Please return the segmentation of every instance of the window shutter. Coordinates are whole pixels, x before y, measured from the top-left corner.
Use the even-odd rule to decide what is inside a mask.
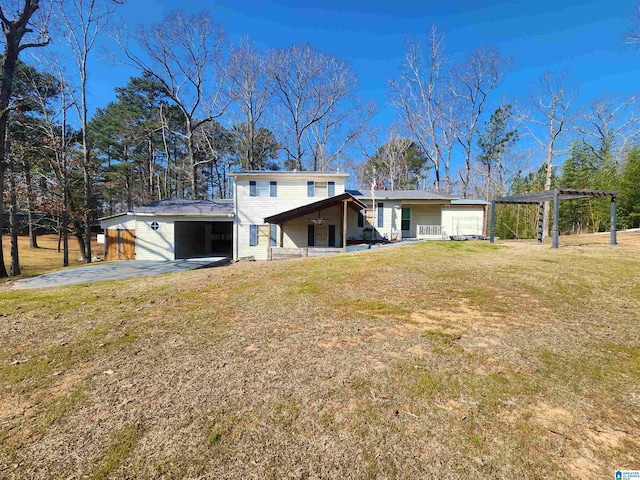
[[[315,244],[315,229],[313,224],[309,224],[308,227],[308,246],[314,246]]]
[[[270,227],[270,246],[277,246],[277,225],[275,224],[271,224]]]
[[[275,181],[271,181],[270,184],[270,197],[277,197],[277,182]]]
[[[358,211],[358,227],[364,227],[364,215],[362,211]]]
[[[256,246],[258,242],[257,235],[257,225],[250,225],[250,246]]]
[[[379,228],[384,226],[384,212],[383,208],[384,204],[382,203],[378,203],[378,209],[377,216],[378,222],[377,220],[377,225]]]
[[[314,182],[312,181],[308,181],[307,184],[307,191],[308,189],[307,196],[309,197],[313,197],[314,195]]]
[[[257,188],[256,181],[250,181],[250,196],[254,197],[257,196]]]
[[[328,197],[334,196],[335,194],[335,182],[328,182]]]
[[[328,225],[328,246],[331,247],[335,247],[336,245],[335,237],[336,231],[336,226],[334,225]]]

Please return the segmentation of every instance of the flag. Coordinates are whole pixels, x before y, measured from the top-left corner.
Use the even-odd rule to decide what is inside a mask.
[[[375,197],[375,184],[376,184],[375,180],[375,176],[372,177],[371,190],[371,196],[373,200]]]

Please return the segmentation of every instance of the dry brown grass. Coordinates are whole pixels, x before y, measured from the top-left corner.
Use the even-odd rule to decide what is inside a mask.
[[[620,234],[620,245],[612,249],[596,237],[581,237],[579,244],[556,249],[519,242],[493,246],[480,242],[431,243],[325,258],[266,263],[254,263],[132,280],[43,290],[0,293],[0,477],[19,478],[83,477],[239,478],[608,478],[616,468],[638,468],[640,419],[640,234]]]
[[[24,236],[18,237],[19,251],[19,257],[21,268],[21,274],[18,278],[23,278],[35,276],[63,268],[63,256],[62,252],[57,252],[58,239],[57,235],[42,235],[38,237],[38,244],[39,248],[29,248],[29,238]],[[81,265],[79,259],[81,256],[78,243],[75,238],[69,237],[69,262],[71,267]],[[10,238],[7,236],[3,236],[3,252],[6,265],[8,271],[11,260],[10,253]],[[92,251],[94,255],[98,254],[102,259],[103,245],[92,242]]]

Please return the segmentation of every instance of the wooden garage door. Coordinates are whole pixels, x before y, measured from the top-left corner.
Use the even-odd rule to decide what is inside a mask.
[[[106,249],[106,260],[130,260],[135,259],[135,230],[107,230],[105,235]]]

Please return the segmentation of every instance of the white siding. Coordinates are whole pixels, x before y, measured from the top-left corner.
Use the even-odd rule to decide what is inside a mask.
[[[417,237],[416,225],[434,225],[441,226],[441,210],[446,207],[438,205],[406,205],[411,208],[411,224],[410,237],[415,238]]]
[[[147,216],[138,218],[136,232],[136,260],[175,260],[174,218],[168,217]],[[159,226],[158,230],[153,230],[150,225],[153,221],[157,222]]]
[[[101,220],[101,227],[106,230],[135,230],[135,223],[136,225],[135,215],[124,215],[115,217]]]
[[[483,205],[467,205],[455,206],[453,205],[448,207],[443,207],[442,216],[442,224],[444,227],[446,236],[455,235],[484,235],[484,224],[485,218]]]
[[[330,182],[335,182],[335,196],[344,193],[344,178],[340,176],[322,176],[318,175],[308,176],[299,176],[279,175],[275,173],[257,176],[251,175],[244,176],[240,175],[236,177],[235,187],[236,205],[236,237],[234,241],[236,246],[234,258],[248,257],[252,256],[258,260],[266,260],[268,256],[268,241],[255,246],[250,246],[250,225],[264,225],[264,218],[304,205],[320,200],[324,197],[307,197],[307,181]],[[261,196],[250,197],[250,181],[277,181],[277,197]],[[306,225],[303,238],[299,232],[291,235],[297,240],[304,239],[304,243],[297,246],[306,246],[307,240]]]

